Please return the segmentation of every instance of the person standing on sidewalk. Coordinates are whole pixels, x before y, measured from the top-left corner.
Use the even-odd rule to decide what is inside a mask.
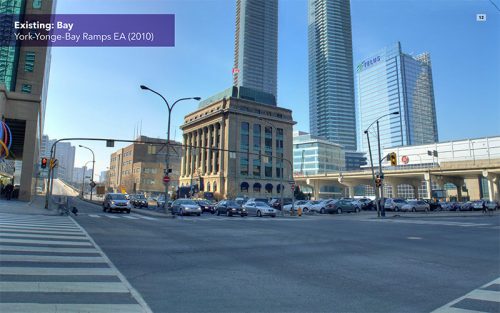
[[[14,187],[13,186],[10,182],[5,188],[5,192],[6,198],[7,200],[11,200],[12,195]]]

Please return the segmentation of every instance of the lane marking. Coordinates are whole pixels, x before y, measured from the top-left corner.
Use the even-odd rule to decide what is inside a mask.
[[[0,282],[0,292],[36,292],[53,293],[76,292],[80,293],[86,292],[109,293],[129,293],[129,291],[123,283],[119,282],[118,283],[112,282]]]
[[[133,216],[123,216],[123,218],[135,220],[139,219],[138,218]]]
[[[88,214],[89,217],[97,218],[101,218],[100,217],[99,215],[92,214]]]
[[[411,237],[407,237],[407,239],[412,240],[422,240],[422,237],[415,237],[409,236]]]
[[[0,237],[0,243],[28,243],[46,245],[61,245],[82,246],[92,246],[91,242],[85,242],[77,241],[79,242],[71,241],[54,241],[40,240],[18,239],[12,239],[4,238]]]
[[[30,267],[0,267],[0,275],[22,275],[31,276],[35,275],[50,276],[116,276],[116,271],[111,268],[52,268]]]
[[[0,245],[0,251],[7,251],[30,252],[45,252],[68,253],[90,253],[95,254],[99,252],[93,248],[59,248],[49,247],[27,246],[14,246]]]
[[[42,313],[64,312],[69,313],[125,313],[142,313],[147,312],[138,304],[50,304],[28,303],[0,303],[0,312],[19,313],[33,312]]]
[[[113,219],[117,219],[120,217],[109,215],[104,215],[107,217]]]
[[[101,257],[93,257],[71,256],[52,256],[30,255],[16,255],[0,254],[0,261],[15,262],[39,262],[62,263],[105,263],[105,260]]]
[[[132,216],[142,219],[149,220],[159,220],[156,218],[150,217],[137,214],[133,214]]]
[[[65,226],[67,225],[62,226],[58,225],[41,224],[31,223],[16,223],[0,222],[0,226],[20,226],[36,228],[40,227],[44,227],[56,229],[75,229],[74,227],[70,226]]]

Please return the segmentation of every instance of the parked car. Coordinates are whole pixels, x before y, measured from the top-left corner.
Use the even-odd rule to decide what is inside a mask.
[[[362,198],[357,200],[360,204],[361,211],[362,210],[373,210],[375,206],[374,205],[373,201],[367,198]]]
[[[499,202],[495,201],[486,201],[486,202],[485,206],[490,210],[496,210],[500,208],[500,206]]]
[[[360,209],[353,204],[351,200],[342,199],[340,200],[334,200],[329,203],[326,207],[325,212],[330,214],[334,213],[341,214],[345,212],[356,212],[356,213],[360,212]]]
[[[190,199],[178,199],[173,202],[170,209],[172,213],[173,214],[177,214],[181,216],[187,215],[191,215],[196,214],[194,215],[200,216],[202,212],[202,210],[198,204],[194,201]]]
[[[278,210],[281,210],[281,198],[274,198],[269,201],[269,205],[274,208]],[[283,198],[283,204],[285,205],[289,205],[292,203],[292,199],[290,198]]]
[[[297,200],[299,201],[295,201],[294,206],[294,210],[297,211],[299,207],[301,207],[309,201],[305,200]],[[284,206],[284,212],[290,212],[292,207],[292,204],[289,204]]]
[[[139,208],[143,207],[148,208],[148,202],[145,196],[141,194],[137,194],[135,195],[131,195],[130,200],[131,203],[134,208],[140,207]]]
[[[459,211],[467,211],[472,210],[472,201],[466,201],[468,202],[464,202],[459,205]]]
[[[398,211],[407,203],[405,200],[397,198],[387,198],[385,201],[384,208],[385,206],[385,210],[389,211],[393,211],[397,212]]]
[[[305,204],[302,207],[303,212],[305,212],[305,213],[310,211],[313,206],[317,205],[320,201],[311,200],[309,201]]]
[[[237,202],[233,200],[224,200],[219,202],[215,208],[218,216],[221,215],[233,216],[234,215],[247,216],[248,214],[245,208],[244,208]]]
[[[402,212],[403,211],[413,212],[422,211],[427,212],[431,209],[430,208],[429,204],[421,200],[408,200],[406,204],[401,207]]]
[[[202,213],[207,212],[212,214],[216,213],[215,204],[215,203],[208,200],[196,200],[195,202],[199,205],[202,210]]]
[[[270,207],[267,203],[259,201],[248,201],[243,207],[248,213],[248,215],[254,215],[259,217],[266,216],[276,217],[277,212],[274,208]]]
[[[429,199],[423,199],[422,201],[426,202],[428,204],[431,211],[438,211],[442,209],[441,202],[437,200]]]
[[[269,202],[268,198],[248,198],[246,202],[245,203],[245,204],[249,202],[262,202],[266,204],[269,204]]]
[[[117,193],[109,193],[105,195],[103,202],[103,210],[104,212],[109,211],[107,212],[120,211],[120,212],[124,211],[129,214],[131,211],[131,205],[125,194]]]
[[[482,210],[484,210],[486,206],[486,205],[485,201],[481,200],[477,200],[477,201],[472,202],[471,209],[471,211]]]
[[[321,200],[317,203],[311,206],[310,205],[309,211],[313,212],[317,212],[325,215],[327,206],[330,202],[335,201],[332,199],[328,199],[326,200]]]

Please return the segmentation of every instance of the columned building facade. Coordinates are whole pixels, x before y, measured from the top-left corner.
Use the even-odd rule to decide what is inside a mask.
[[[291,110],[236,97],[230,94],[210,103],[205,103],[196,111],[186,116],[182,126],[185,151],[182,159],[180,186],[191,186],[198,185],[200,192],[213,192],[217,199],[241,197],[258,197],[265,198],[280,197],[282,193],[284,197],[291,197],[291,189],[288,183],[292,178],[292,136],[294,123]]]

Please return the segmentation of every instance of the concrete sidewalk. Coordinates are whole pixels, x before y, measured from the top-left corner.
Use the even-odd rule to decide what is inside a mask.
[[[57,215],[57,210],[52,209],[48,209],[48,210],[44,208],[45,200],[44,196],[36,196],[32,202],[24,202],[16,200],[10,200],[0,199],[0,213],[24,214],[29,215]]]

